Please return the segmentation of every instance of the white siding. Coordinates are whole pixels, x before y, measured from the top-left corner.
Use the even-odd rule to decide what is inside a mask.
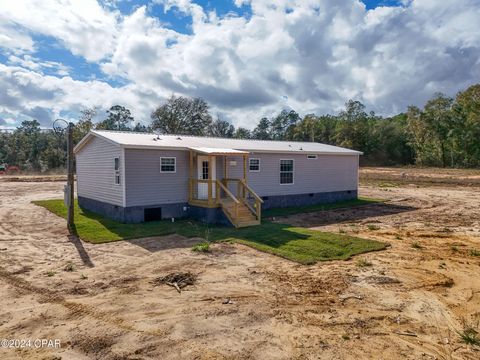
[[[126,206],[141,206],[187,202],[188,200],[189,151],[168,151],[141,149],[125,149],[126,185]],[[160,173],[160,157],[176,157],[176,173]]]
[[[122,165],[122,150],[120,146],[116,145],[97,137],[93,137],[76,155],[77,192],[79,196],[96,200],[115,205],[123,206],[123,183],[116,185],[115,182],[114,157],[120,157],[120,178],[123,179],[122,174],[123,170]]]
[[[318,155],[317,159],[307,159],[307,155],[289,154],[265,154],[253,153],[248,156],[260,159],[260,172],[249,172],[247,163],[247,177],[249,185],[261,196],[266,196],[300,194],[341,191],[350,190],[357,190],[358,184],[358,165],[359,157],[355,155]],[[280,177],[279,173],[280,165],[280,159],[294,159],[294,184],[280,185]],[[227,166],[228,172],[227,176],[233,178],[243,178],[243,161],[241,157],[228,157]],[[238,165],[234,166],[229,165],[230,160],[236,160]]]

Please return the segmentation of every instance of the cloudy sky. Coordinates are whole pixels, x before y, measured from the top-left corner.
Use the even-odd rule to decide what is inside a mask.
[[[147,123],[152,110],[171,94],[203,97],[211,105],[212,113],[235,124],[252,128],[261,116],[270,116],[285,108],[294,109],[301,114],[314,112],[318,114],[337,112],[348,99],[361,100],[369,109],[385,116],[402,111],[409,104],[421,105],[435,92],[440,91],[450,95],[480,80],[480,0],[225,0],[219,1],[174,0],[1,0],[0,5],[0,127],[13,127],[26,119],[36,118],[47,128],[56,117],[75,119],[82,107],[98,106],[102,118],[105,110],[116,103],[130,108],[137,121]]]

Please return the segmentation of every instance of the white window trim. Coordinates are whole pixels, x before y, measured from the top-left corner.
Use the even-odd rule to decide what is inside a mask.
[[[160,157],[160,173],[163,173],[172,174],[176,173],[176,157]],[[174,171],[162,171],[162,159],[174,159]]]
[[[295,163],[294,159],[280,159],[279,164],[279,184],[283,186],[284,185],[294,185],[295,175]],[[281,183],[281,176],[280,174],[282,173],[281,168],[281,162],[283,161],[292,161],[292,182],[290,183]]]
[[[249,158],[249,172],[260,172],[261,170],[261,159],[259,158]],[[250,161],[252,160],[258,160],[258,170],[251,170],[250,167]]]
[[[312,159],[317,159],[318,157],[318,155],[314,154],[308,154],[307,157],[307,159],[314,160]]]
[[[121,160],[119,156],[115,156],[117,157],[114,157],[114,185],[119,186],[123,185],[122,184],[121,173],[120,168],[121,170],[121,164],[120,160]],[[117,161],[118,158],[118,169],[115,169],[115,164]],[[117,183],[116,181],[118,175],[119,182]]]

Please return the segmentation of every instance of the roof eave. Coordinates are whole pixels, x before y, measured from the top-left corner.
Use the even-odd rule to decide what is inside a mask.
[[[74,154],[77,154],[88,142],[93,136],[95,136],[93,132],[91,131],[89,131],[79,142],[74,148],[73,151]]]
[[[230,156],[238,155],[256,153],[288,154],[302,154],[307,155],[311,154],[322,155],[351,155],[349,156],[358,155],[363,155],[363,153],[356,151],[342,152],[308,151],[304,150],[300,151],[284,151],[276,150],[254,149],[249,150],[239,149],[234,149],[242,152],[234,154],[209,153],[211,155],[232,155]],[[162,150],[173,150],[188,151],[192,149],[188,147],[173,147],[167,146],[145,145],[119,144],[126,149],[139,149]]]
[[[90,130],[80,141],[74,148],[73,150],[74,154],[77,154],[93,137],[97,137],[102,139],[112,144],[117,146],[121,146],[121,144],[111,139],[100,134],[94,130]]]
[[[164,146],[155,144],[149,145],[138,145],[122,143],[113,140],[99,132],[92,130],[75,146],[74,153],[77,154],[94,135],[113,144],[126,149],[145,149],[190,151],[192,149],[187,146]],[[355,156],[363,155],[363,152],[354,150],[342,151],[320,151],[298,150],[279,150],[257,149],[252,149],[236,148],[235,150],[242,152],[246,154],[253,153],[289,154],[295,154],[330,155]],[[211,155],[243,155],[243,153],[231,154],[218,153],[208,153]]]

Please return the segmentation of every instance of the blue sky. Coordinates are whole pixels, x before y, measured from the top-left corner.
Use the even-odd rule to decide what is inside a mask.
[[[37,46],[34,56],[44,61],[58,61],[70,68],[70,76],[77,80],[88,80],[95,79],[104,81],[113,86],[122,86],[127,82],[117,77],[107,76],[102,72],[98,63],[86,61],[83,57],[73,54],[53,37],[46,36],[39,34],[34,34],[33,38]],[[174,7],[165,12],[165,6],[161,4],[153,3],[147,0],[131,0],[127,1],[121,1],[116,4],[116,8],[124,15],[129,15],[136,9],[142,6],[147,6],[149,15],[158,19],[168,28],[172,29],[179,33],[188,34],[192,33],[191,25],[192,21],[191,16],[188,15]],[[251,9],[249,5],[236,6],[233,1],[216,1],[198,0],[193,2],[203,7],[207,11],[215,10],[219,17],[223,16],[232,15],[249,18],[251,14]],[[395,6],[399,5],[399,1],[393,0],[384,0],[382,1],[372,0],[361,1],[366,5],[367,9],[373,9],[378,6]],[[1,63],[6,63],[8,58],[4,54],[0,54],[0,59]],[[51,69],[46,69],[45,74],[51,75],[55,75],[55,71]]]
[[[67,49],[62,46],[55,38],[40,35],[36,35],[34,39],[38,45],[38,49],[35,53],[35,56],[42,60],[49,61],[60,61],[71,69],[70,75],[75,79],[82,80],[96,79],[104,81],[113,86],[120,86],[126,83],[121,79],[103,74],[98,63],[89,62],[80,56],[75,56]],[[192,33],[191,25],[192,21],[191,16],[188,15],[174,7],[165,12],[165,5],[153,3],[147,0],[120,1],[115,7],[123,14],[128,16],[136,9],[142,6],[147,6],[149,15],[158,19],[168,28],[172,29],[179,33],[188,34]],[[198,4],[207,11],[215,11],[219,17],[229,15],[249,18],[251,15],[251,7],[247,4],[237,7],[233,1],[218,1],[198,0],[193,2]],[[373,9],[379,6],[397,6],[401,3],[395,0],[384,0],[382,1],[372,0],[363,1],[367,9]],[[4,56],[0,58],[2,62],[6,61]],[[53,70],[45,73],[53,74]]]
[[[110,106],[119,103],[130,108],[138,121],[148,123],[150,112],[170,95],[201,96],[209,102],[213,114],[240,125],[252,128],[259,117],[272,115],[288,107],[302,114],[337,112],[350,97],[364,102],[369,109],[384,115],[390,115],[404,110],[408,104],[421,105],[437,90],[450,95],[479,80],[479,55],[480,33],[475,25],[480,15],[480,0],[403,0],[363,1],[364,6],[357,0],[276,0],[277,8],[265,0],[208,1],[202,0],[87,0],[70,4],[54,1],[39,4],[28,0],[0,3],[0,102],[0,127],[15,127],[24,119],[37,118],[46,127],[58,116],[75,119],[82,108],[97,106],[100,119]]]

